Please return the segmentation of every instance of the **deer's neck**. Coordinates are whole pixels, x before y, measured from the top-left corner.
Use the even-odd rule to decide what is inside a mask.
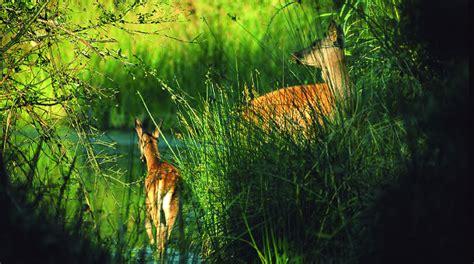
[[[158,152],[154,150],[150,151],[145,152],[145,156],[147,167],[148,172],[155,170],[158,167],[160,159],[160,156]]]
[[[347,71],[345,64],[345,60],[343,55],[339,58],[327,61],[327,67],[322,67],[322,75],[323,79],[329,86],[335,94],[335,96],[340,98],[340,99],[344,100],[348,98],[350,94],[350,84]]]

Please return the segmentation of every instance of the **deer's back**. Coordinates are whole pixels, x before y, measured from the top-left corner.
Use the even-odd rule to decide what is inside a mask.
[[[265,122],[272,120],[278,123],[290,120],[294,121],[304,126],[311,120],[313,116],[326,115],[332,112],[334,106],[333,101],[333,96],[327,84],[317,84],[301,85],[284,88],[266,94],[254,99],[250,102],[249,113],[246,113],[254,118],[257,118]]]
[[[172,165],[167,162],[161,162],[149,171],[147,177],[145,181],[145,187],[147,191],[158,188],[160,181],[162,181],[161,186],[162,189],[160,191],[165,193],[171,190],[173,190],[178,186],[180,179],[179,173],[177,169]]]

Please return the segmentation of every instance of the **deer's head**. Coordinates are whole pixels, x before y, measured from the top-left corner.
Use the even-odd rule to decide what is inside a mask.
[[[327,65],[332,62],[338,62],[342,60],[344,55],[343,51],[343,47],[344,43],[343,34],[341,28],[333,21],[331,21],[328,28],[327,36],[321,39],[315,40],[309,47],[297,52],[293,53],[292,56],[296,63],[316,67],[324,70]]]
[[[157,128],[154,130],[152,134],[147,133],[143,131],[142,125],[141,121],[137,118],[135,121],[135,127],[138,137],[138,147],[140,151],[140,159],[144,162],[146,157],[153,157],[153,156],[159,159],[158,145],[159,129]]]

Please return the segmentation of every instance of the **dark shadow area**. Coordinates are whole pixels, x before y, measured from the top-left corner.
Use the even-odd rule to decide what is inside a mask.
[[[401,35],[415,49],[424,51],[419,56],[420,65],[412,69],[421,81],[426,94],[412,105],[407,105],[399,111],[403,114],[408,131],[407,135],[412,158],[409,162],[407,173],[399,176],[399,180],[379,194],[374,206],[366,214],[367,235],[364,239],[369,242],[364,247],[359,263],[464,263],[471,262],[473,258],[472,251],[468,250],[472,223],[472,203],[471,159],[471,127],[469,82],[468,19],[468,6],[465,0],[444,1],[410,0],[403,3]],[[427,142],[424,148],[419,147],[419,140]]]
[[[19,196],[19,191],[14,187],[8,185],[8,179],[2,156],[0,154],[0,210],[2,213],[0,219],[0,263],[109,263],[111,260],[109,252],[100,246],[89,241],[81,234],[79,222],[75,231],[70,228],[65,228],[63,223],[58,223],[59,219],[54,219],[45,212],[40,212],[31,204],[20,202],[25,199]]]

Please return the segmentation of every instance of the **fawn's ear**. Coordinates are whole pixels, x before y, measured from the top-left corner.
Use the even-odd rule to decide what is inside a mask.
[[[135,124],[135,128],[139,139],[140,137],[141,139],[143,132],[142,125],[141,121],[137,118],[136,117]]]
[[[152,135],[156,140],[158,138],[160,133],[158,128],[155,128],[155,129],[152,134]]]
[[[155,128],[155,129],[152,134],[153,137],[157,139],[158,138],[160,134],[160,130],[162,126],[163,122],[163,121],[162,119],[158,125],[158,128]]]
[[[333,20],[332,20],[329,25],[328,30],[328,37],[332,42],[336,42],[338,40],[339,32],[338,27],[335,21]]]

